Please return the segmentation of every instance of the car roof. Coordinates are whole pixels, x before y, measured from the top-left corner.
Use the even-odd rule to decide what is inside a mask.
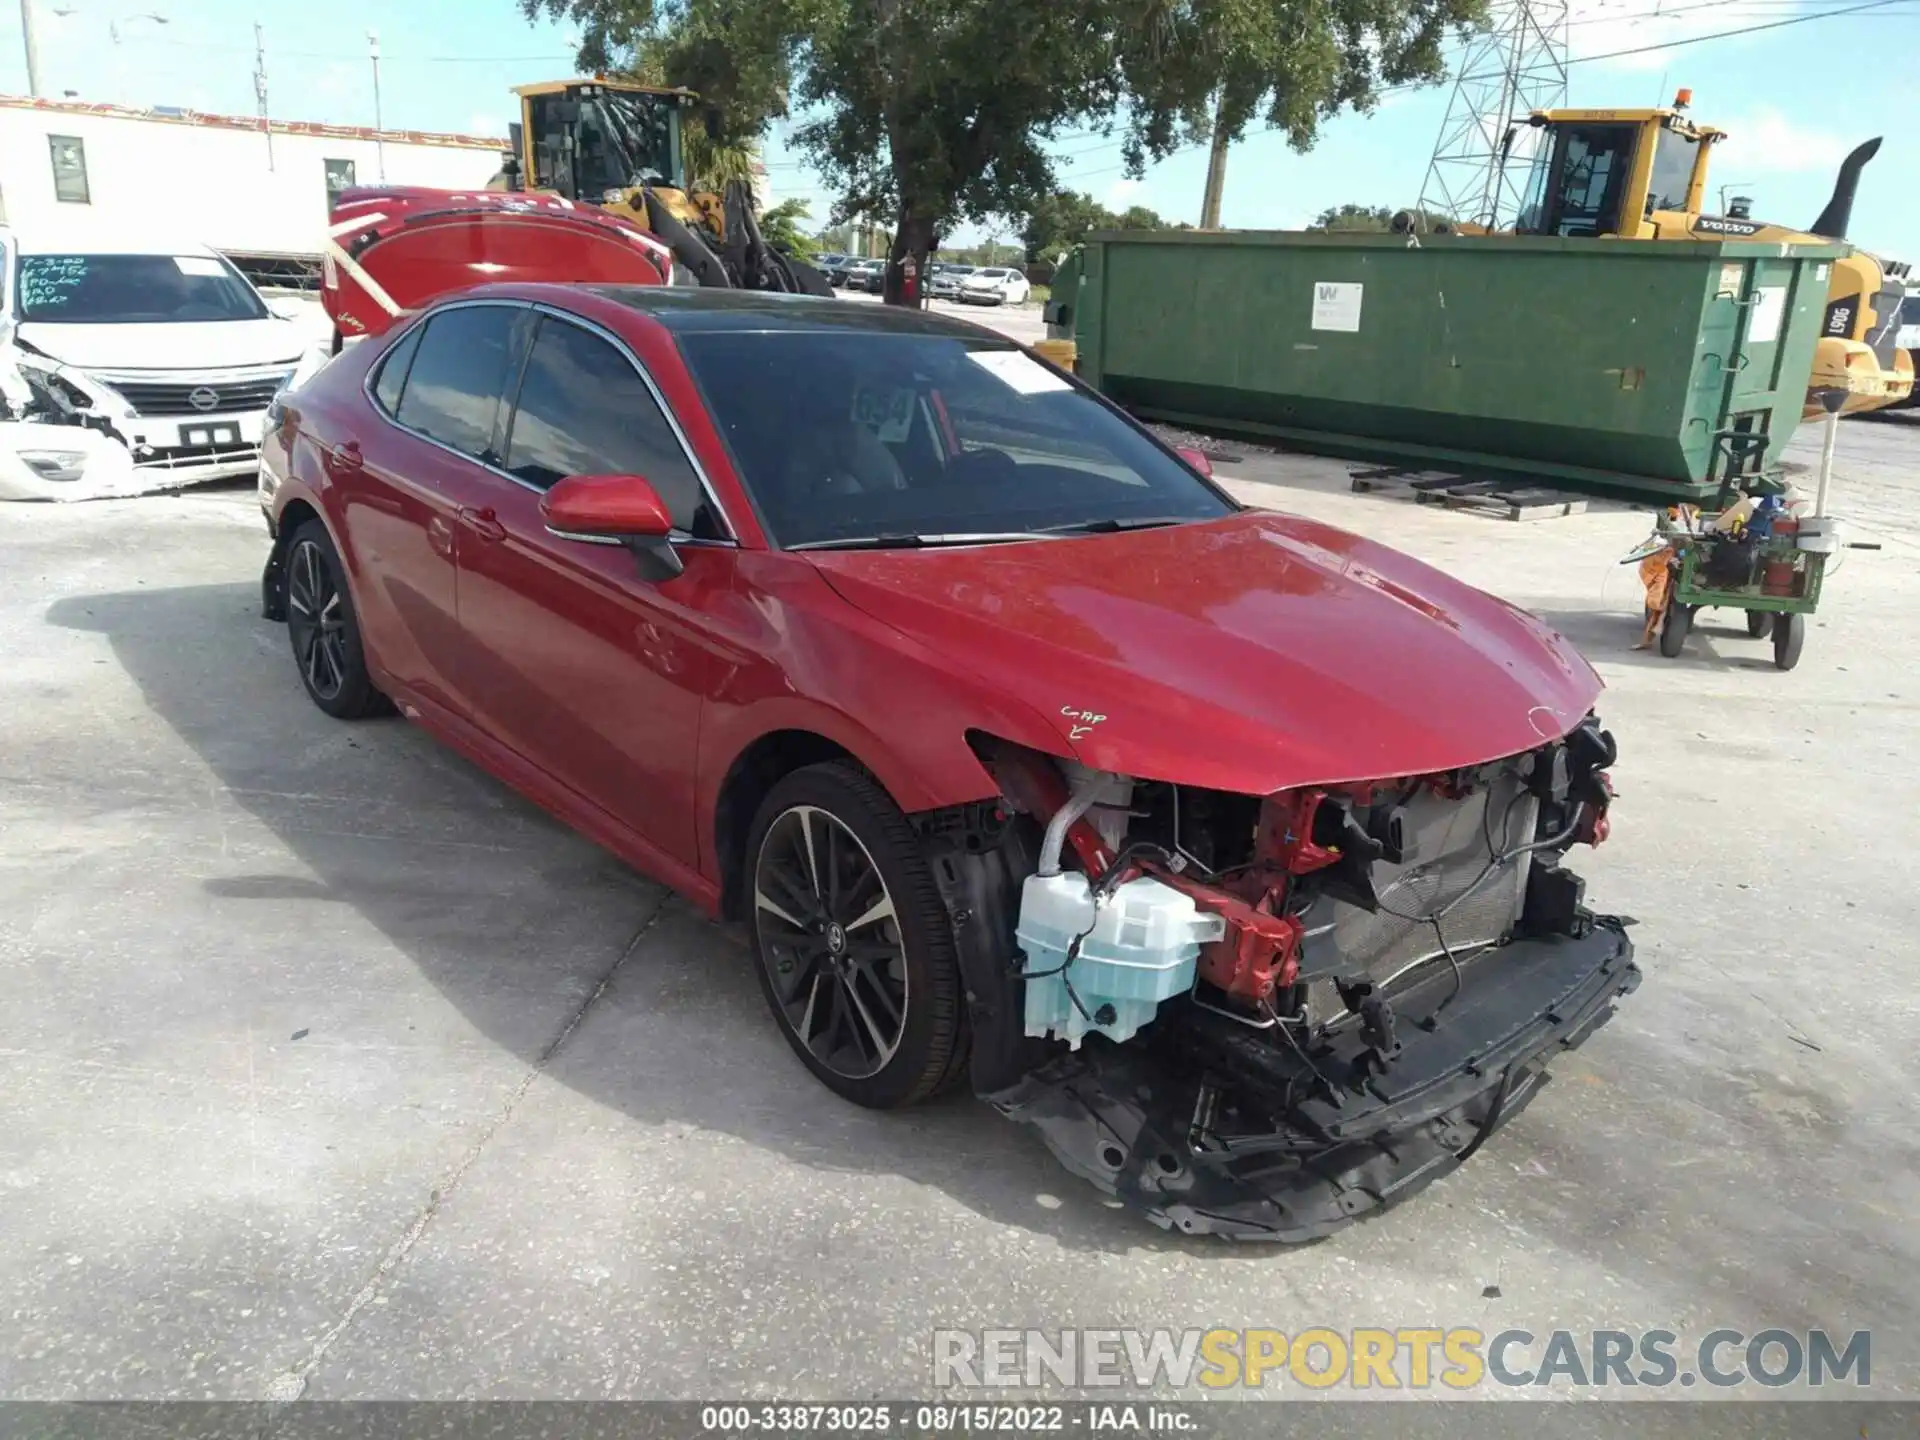
[[[202,242],[156,232],[144,222],[138,225],[92,217],[63,217],[51,222],[9,226],[0,232],[11,238],[21,255],[111,254],[165,256],[178,255],[211,256],[216,253]]]
[[[864,304],[843,299],[751,291],[665,286],[588,286],[588,291],[644,314],[674,333],[699,333],[712,331],[818,333],[858,330],[884,334],[919,334],[1013,343],[997,333],[964,320],[914,308]]]

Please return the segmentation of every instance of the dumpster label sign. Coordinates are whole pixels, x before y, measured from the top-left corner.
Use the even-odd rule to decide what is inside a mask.
[[[1757,288],[1747,339],[1749,344],[1771,343],[1778,339],[1785,307],[1786,286],[1762,286]]]
[[[1313,288],[1312,330],[1355,332],[1359,331],[1364,285],[1357,283],[1316,282]]]

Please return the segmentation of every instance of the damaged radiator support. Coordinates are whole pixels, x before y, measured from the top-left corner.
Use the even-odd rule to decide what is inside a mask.
[[[1586,911],[1579,880],[1559,865],[1568,845],[1605,838],[1613,741],[1592,719],[1535,752],[1457,772],[1254,798],[1187,796],[1187,810],[1217,817],[1204,831],[1184,826],[1171,787],[1137,786],[1116,850],[1075,822],[1063,830],[1083,870],[1029,878],[1010,923],[1019,946],[990,984],[992,935],[963,936],[977,1044],[1017,1023],[1027,1038],[975,1059],[975,1088],[1010,1117],[1035,1125],[1066,1167],[1169,1227],[1248,1238],[1307,1239],[1407,1194],[1458,1164],[1537,1093],[1552,1054],[1584,1041],[1640,979],[1622,923]],[[1012,809],[1040,821],[1058,814],[1068,795],[1063,782],[998,756],[994,768]]]

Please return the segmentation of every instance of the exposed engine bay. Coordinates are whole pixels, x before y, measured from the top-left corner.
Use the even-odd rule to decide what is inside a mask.
[[[1606,839],[1614,740],[1591,715],[1567,734],[1530,752],[1451,772],[1245,796],[1109,775],[982,737],[975,744],[1001,789],[1003,803],[919,818],[954,924],[971,1009],[973,1088],[1011,1118],[1034,1125],[1067,1168],[1169,1228],[1249,1239],[1308,1240],[1403,1197],[1461,1163],[1538,1093],[1551,1055],[1582,1042],[1640,982],[1623,921],[1587,910],[1583,882],[1561,864],[1568,848]]]

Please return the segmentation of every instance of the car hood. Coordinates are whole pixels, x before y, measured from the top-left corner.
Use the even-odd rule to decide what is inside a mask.
[[[296,323],[279,317],[254,321],[113,324],[56,324],[23,321],[18,328],[19,337],[54,360],[79,367],[112,370],[216,370],[295,362],[308,345],[308,334]]]
[[[1079,760],[1102,770],[1242,793],[1438,772],[1523,752],[1568,731],[1590,711],[1602,682],[1569,642],[1517,608],[1385,546],[1315,522],[1263,512],[1246,512],[1217,521],[1122,534],[953,549],[809,552],[841,597],[933,651],[955,668],[1046,715]]]

